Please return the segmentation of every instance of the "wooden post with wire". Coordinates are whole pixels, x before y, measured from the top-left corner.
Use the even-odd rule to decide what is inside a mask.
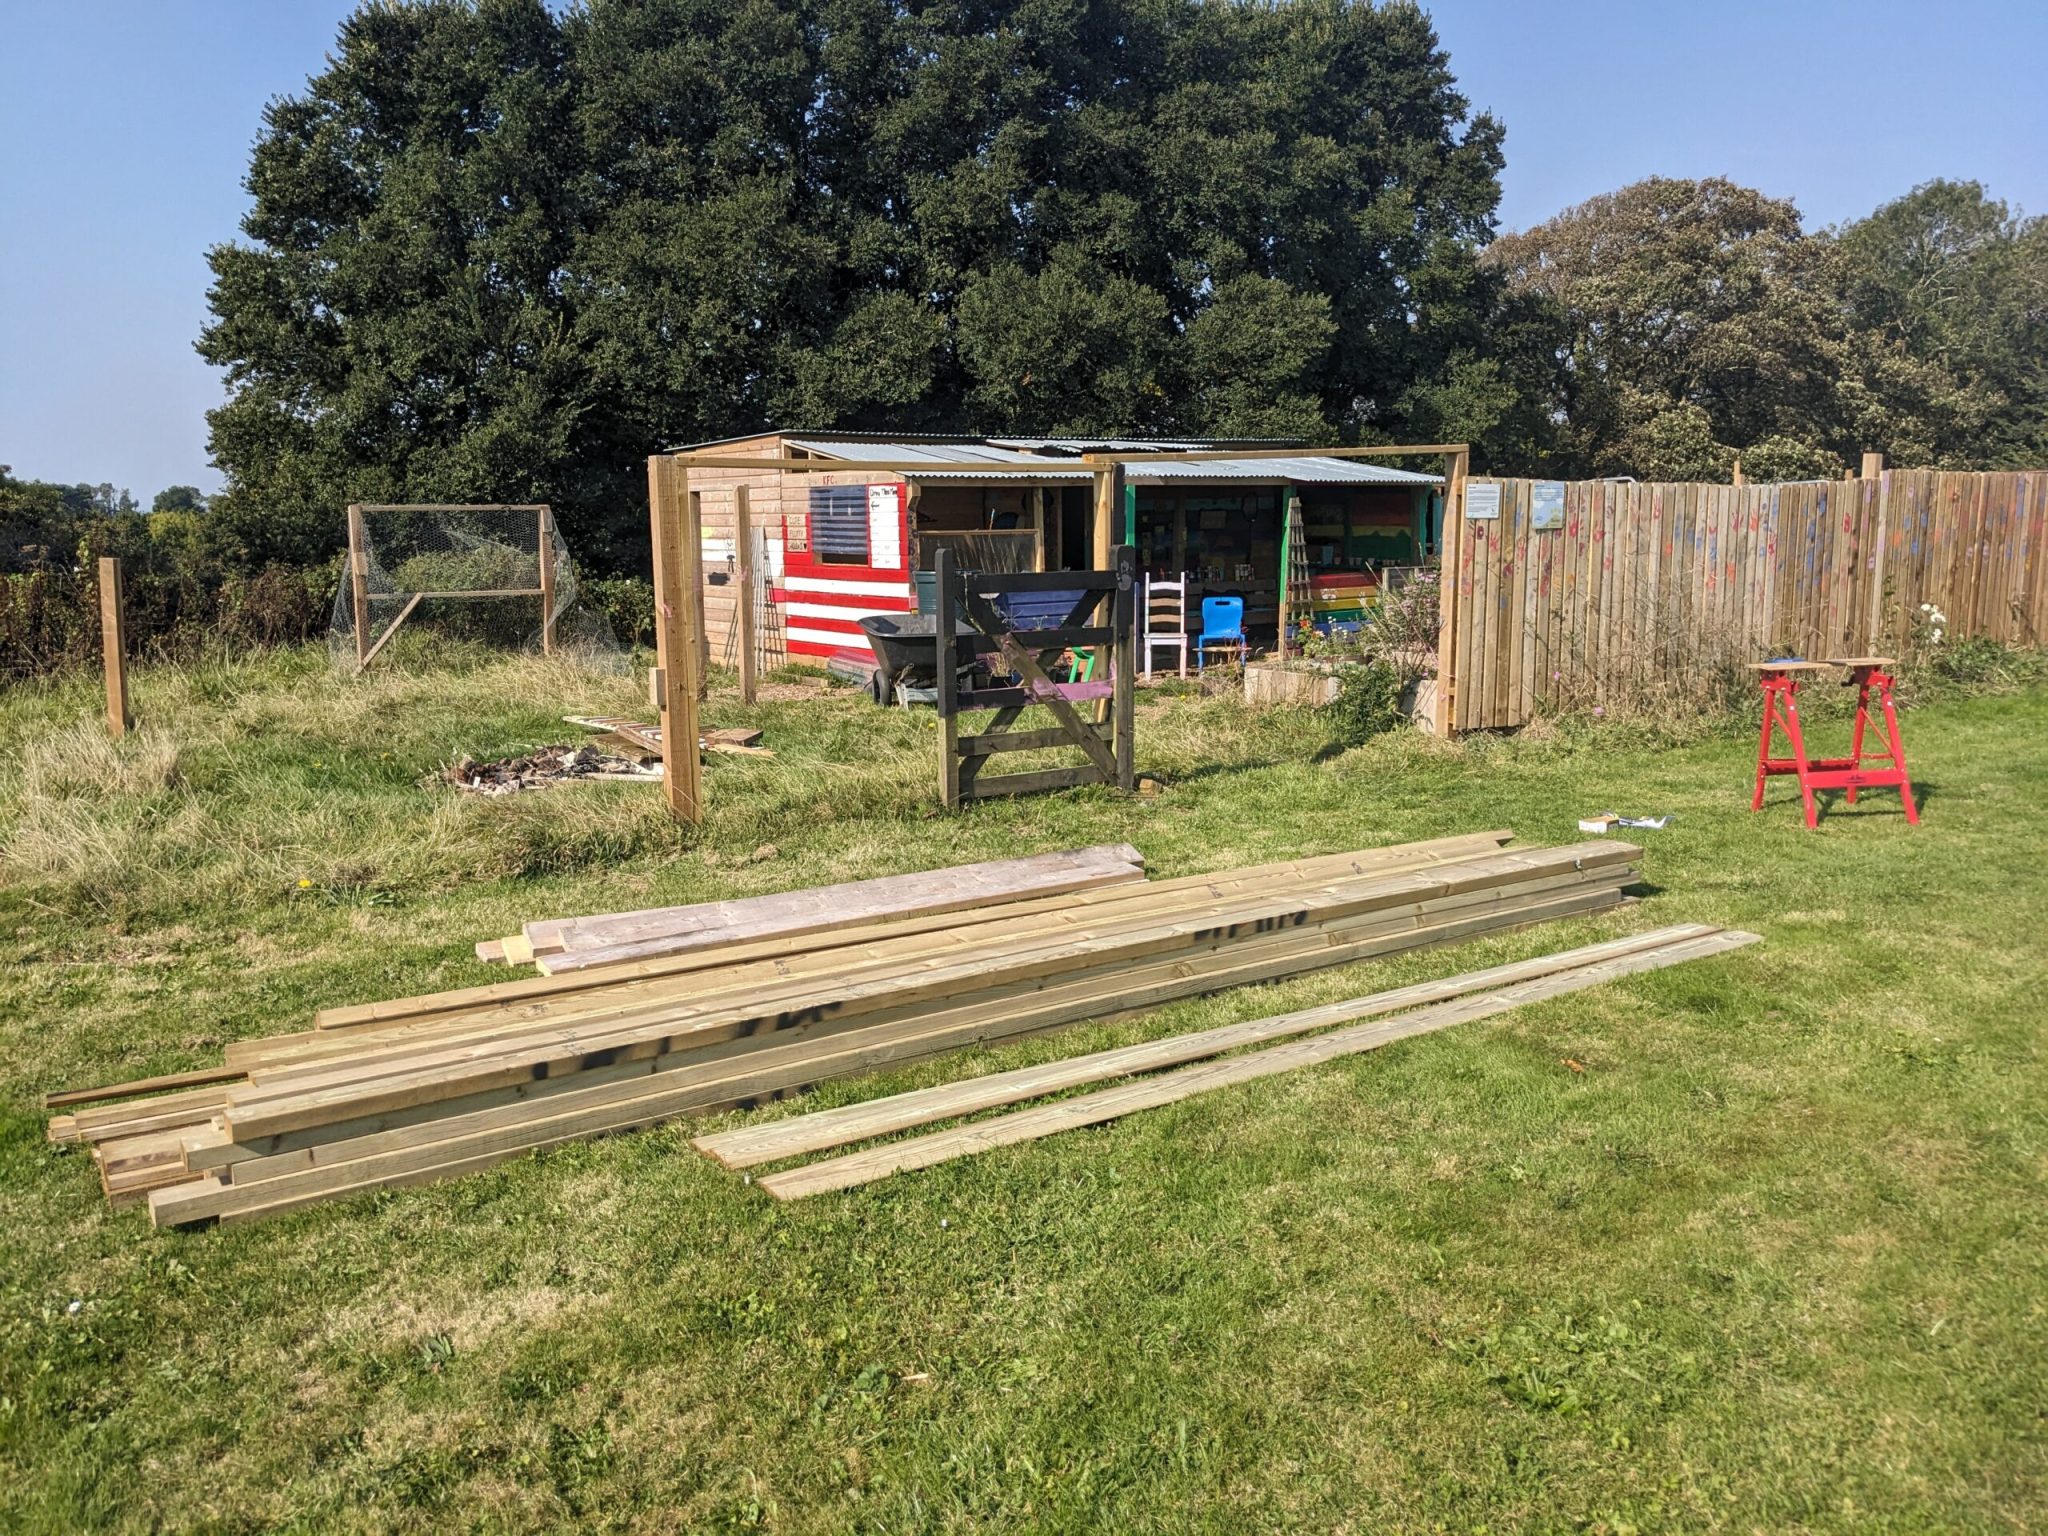
[[[542,642],[544,655],[552,655],[554,650],[555,604],[554,533],[551,509],[543,505],[538,511],[538,543],[539,577],[542,611]]]
[[[366,667],[369,657],[369,634],[368,552],[362,504],[350,504],[347,509],[347,532],[349,548],[349,577],[351,584],[353,618],[358,673]]]
[[[698,618],[702,607],[698,547],[687,537],[692,528],[685,512],[690,496],[688,470],[666,455],[656,454],[647,460],[655,595],[657,672],[662,733],[663,787],[672,814],[688,823],[701,823],[703,811],[698,698],[701,653],[698,643]]]
[[[749,487],[742,483],[734,488],[733,523],[736,556],[738,656],[741,695],[744,703],[750,706],[756,702],[756,621],[755,592],[756,578]]]
[[[118,558],[102,557],[98,563],[99,602],[102,631],[107,725],[110,737],[118,739],[125,735],[132,723],[126,674],[125,613],[125,590],[122,563]]]

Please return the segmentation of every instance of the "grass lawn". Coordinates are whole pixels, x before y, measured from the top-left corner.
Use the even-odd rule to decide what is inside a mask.
[[[633,707],[638,686],[508,659],[338,681],[316,651],[136,676],[141,734],[109,750],[89,677],[0,697],[0,1530],[679,1530],[2026,1531],[2048,1527],[2048,886],[2048,691],[1927,699],[1904,722],[1927,813],[1916,831],[1882,793],[1806,832],[1785,783],[1751,816],[1747,735],[1664,736],[1623,723],[1444,746],[1404,734],[1337,751],[1315,716],[1185,696],[1142,707],[1140,768],[1168,782],[1156,800],[1087,791],[938,814],[934,722],[798,686],[750,711],[715,696],[710,721],[765,726],[776,760],[714,759],[702,832],[670,826],[652,788],[601,784],[479,802],[433,783],[439,764],[574,737],[561,713]],[[1751,927],[1766,943],[1341,1062],[786,1208],[697,1156],[678,1127],[568,1148],[446,1185],[367,1197],[241,1229],[158,1235],[136,1211],[107,1212],[87,1159],[46,1146],[37,1095],[57,1086],[216,1063],[224,1040],[304,1026],[314,1007],[501,978],[468,951],[526,918],[724,896],[1127,837],[1162,875],[1497,826],[1549,843],[1603,809],[1679,815],[1645,842],[1646,900],[1624,913],[1262,987],[826,1091],[823,1103],[1364,992],[1674,920]]]

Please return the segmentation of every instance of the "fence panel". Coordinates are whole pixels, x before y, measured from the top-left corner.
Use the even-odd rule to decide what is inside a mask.
[[[1453,730],[1513,727],[1542,711],[1725,686],[1730,669],[1767,656],[1854,654],[1898,650],[1923,602],[1947,614],[1950,635],[2036,646],[2048,638],[2048,471],[1990,473],[1886,470],[1874,479],[1734,486],[1593,481],[1566,485],[1558,525],[1535,527],[1537,481],[1474,479],[1498,487],[1498,517],[1469,519],[1451,533],[1445,580],[1456,588],[1438,651]]]

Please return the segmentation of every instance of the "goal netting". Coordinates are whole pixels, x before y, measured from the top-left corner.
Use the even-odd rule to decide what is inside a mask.
[[[578,584],[569,551],[547,506],[426,506],[358,505],[348,508],[349,547],[330,627],[329,652],[336,667],[354,674],[391,655],[413,655],[438,643],[544,653],[599,670],[625,672],[629,661],[604,615],[578,602]]]

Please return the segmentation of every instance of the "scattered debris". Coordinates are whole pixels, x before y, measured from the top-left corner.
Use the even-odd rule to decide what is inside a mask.
[[[1654,817],[1630,817],[1608,812],[1596,816],[1579,819],[1578,829],[1583,832],[1601,835],[1618,828],[1664,830],[1674,818],[1670,815]]]
[[[599,738],[602,745],[616,741],[658,759],[662,752],[662,728],[657,724],[647,724],[622,717],[563,716],[565,722],[608,734]],[[734,755],[773,757],[772,750],[758,746],[764,732],[758,728],[730,727],[700,731],[700,745],[703,750]]]
[[[443,777],[461,791],[498,797],[576,779],[652,781],[660,779],[659,769],[647,769],[634,760],[599,750],[593,745],[576,746],[545,746],[525,755],[482,764],[466,756],[445,770]]]

